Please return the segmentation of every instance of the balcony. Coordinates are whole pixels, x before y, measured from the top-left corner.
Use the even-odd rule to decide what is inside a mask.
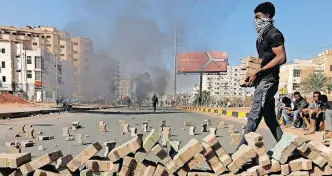
[[[31,40],[31,37],[30,36],[18,35],[16,37],[17,40]]]

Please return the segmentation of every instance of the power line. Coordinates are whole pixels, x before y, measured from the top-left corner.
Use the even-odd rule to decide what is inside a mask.
[[[233,5],[229,11],[225,12],[221,19],[220,23],[222,23],[228,16],[229,15],[233,12],[235,8],[239,5],[241,1],[244,1],[242,0],[236,0],[236,1]]]
[[[188,14],[188,18],[189,18],[192,12],[195,5],[197,1],[198,0],[193,0],[193,2],[191,6]]]

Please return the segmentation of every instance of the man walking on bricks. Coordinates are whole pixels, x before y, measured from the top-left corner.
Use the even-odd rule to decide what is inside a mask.
[[[286,63],[286,53],[284,44],[285,40],[282,33],[278,29],[274,27],[274,23],[273,18],[275,14],[275,8],[273,4],[269,2],[265,2],[258,5],[254,10],[255,16],[254,22],[258,37],[256,42],[256,46],[259,58],[262,58],[261,69],[250,75],[247,79],[249,86],[254,85],[256,89],[254,93],[252,107],[247,117],[248,121],[244,134],[256,131],[263,116],[266,124],[269,128],[277,142],[282,138],[283,133],[276,119],[275,108],[275,101],[274,96],[278,90],[280,65]],[[247,144],[243,136],[237,149],[243,144]]]

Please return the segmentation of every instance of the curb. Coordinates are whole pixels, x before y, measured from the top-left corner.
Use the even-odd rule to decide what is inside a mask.
[[[180,107],[181,109],[189,111],[195,111],[209,113],[218,114],[227,116],[231,116],[237,118],[246,118],[248,114],[248,112],[229,111],[224,110],[220,108],[216,108],[202,107],[193,107],[187,106],[189,107]]]

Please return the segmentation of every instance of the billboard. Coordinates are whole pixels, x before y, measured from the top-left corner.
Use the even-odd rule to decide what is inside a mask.
[[[225,52],[184,52],[186,53],[182,53],[178,54],[177,65],[177,69],[178,73],[214,73],[227,72],[228,58],[228,54]]]

